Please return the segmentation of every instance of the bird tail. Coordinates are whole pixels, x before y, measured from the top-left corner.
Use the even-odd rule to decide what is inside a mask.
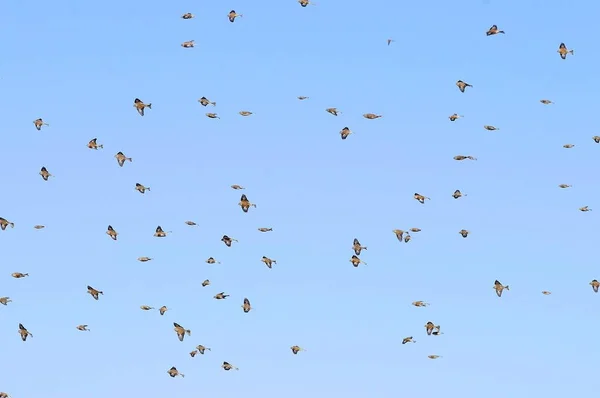
[[[9,227],[14,228],[14,223],[12,222],[8,224],[11,226]]]
[[[152,104],[150,103],[146,105],[149,109],[152,109]]]
[[[506,286],[505,287],[506,290],[510,290],[508,285]]]

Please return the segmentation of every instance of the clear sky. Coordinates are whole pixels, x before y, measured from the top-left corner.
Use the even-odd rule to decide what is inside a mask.
[[[14,301],[0,308],[0,389],[16,398],[137,396],[309,397],[414,397],[424,394],[452,397],[582,396],[590,391],[597,377],[598,299],[587,283],[600,276],[596,258],[599,193],[596,173],[600,148],[590,137],[597,134],[598,44],[596,28],[599,5],[591,2],[523,1],[401,2],[377,0],[366,2],[326,1],[302,9],[295,0],[256,2],[188,1],[105,2],[21,0],[3,3],[1,17],[0,107],[2,111],[0,216],[17,224],[0,233],[1,268],[0,293]],[[349,261],[354,237],[369,249],[360,256],[369,266],[353,268]],[[408,244],[397,242],[392,229],[422,228]],[[237,205],[243,191],[258,206],[245,215]],[[442,325],[443,336],[426,336],[424,326],[428,320]],[[132,106],[135,97],[153,105],[141,118]],[[173,330],[173,321],[193,331],[180,343]],[[492,289],[495,278],[511,287],[499,299]],[[562,41],[576,52],[562,61],[556,51]],[[20,322],[35,336],[23,344],[16,330]],[[134,160],[120,169],[113,157],[120,150]],[[166,315],[140,310],[139,305],[169,306]],[[173,233],[162,240],[152,237],[157,224]],[[205,355],[188,356],[198,343],[213,349]],[[86,292],[87,284],[105,292],[96,302]],[[109,223],[121,234],[115,243],[104,233]],[[219,240],[224,233],[240,241],[229,249]],[[187,377],[171,379],[165,371],[174,365]],[[85,146],[95,136],[105,148],[94,152]],[[247,315],[239,307],[246,296],[256,308]],[[454,84],[459,78],[474,86],[462,94]],[[231,25],[226,16],[232,8],[244,15]],[[343,142],[338,133],[345,125],[356,132]],[[133,190],[136,181],[152,188],[144,196]],[[37,174],[43,165],[55,176],[46,182]],[[272,270],[260,262],[262,255],[278,260]],[[415,191],[432,198],[423,205],[412,199]],[[492,23],[507,34],[485,37]],[[38,117],[50,124],[38,132],[31,122]],[[215,108],[199,106],[201,95],[217,103]],[[222,371],[222,360],[236,365],[240,371]],[[453,161],[459,154],[476,156],[478,161]],[[211,298],[222,290],[232,296],[220,302]],[[432,303],[425,309],[410,305],[416,299]],[[307,349],[294,357],[289,347],[296,344]],[[450,196],[457,188],[468,195],[456,201]],[[335,106],[343,113],[336,118],[324,110]],[[183,49],[181,42],[195,39],[196,48]],[[384,115],[375,121],[362,118],[368,112]],[[453,112],[466,116],[453,123],[447,119]],[[13,279],[11,272],[29,273],[29,278]],[[413,336],[418,343],[401,345],[406,336]],[[89,324],[90,333],[76,330],[78,324]],[[195,13],[194,20],[180,19],[184,12]],[[472,232],[465,240],[457,232],[464,228]],[[232,183],[246,186],[246,191],[231,190]],[[258,227],[273,227],[273,233],[259,233]],[[153,262],[137,262],[139,256],[153,257]],[[255,113],[245,118],[237,114],[244,109]],[[495,125],[499,131],[485,131],[482,125]],[[205,264],[210,255],[223,264]],[[598,212],[578,212],[586,204]],[[212,110],[222,118],[205,117]]]

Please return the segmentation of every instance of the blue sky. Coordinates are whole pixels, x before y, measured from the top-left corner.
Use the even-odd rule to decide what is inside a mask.
[[[580,3],[498,1],[400,3],[380,0],[359,3],[324,0],[302,9],[296,1],[275,2],[45,2],[23,1],[3,4],[0,79],[2,119],[1,215],[17,225],[0,233],[3,270],[0,293],[14,301],[0,310],[2,349],[0,389],[17,397],[194,396],[300,396],[397,397],[429,393],[468,397],[518,397],[587,394],[597,368],[598,298],[587,283],[600,275],[595,262],[597,214],[578,212],[580,206],[598,207],[596,124],[595,103],[599,46],[594,34],[599,5]],[[370,265],[354,269],[348,261],[355,236],[368,248],[360,257]],[[237,183],[258,207],[245,214],[237,206],[241,192],[228,187]],[[197,101],[202,95],[215,102],[220,119],[208,119]],[[398,243],[391,229],[422,228],[408,244]],[[142,119],[131,105],[136,97],[153,104]],[[430,320],[442,326],[443,336],[426,336],[423,325]],[[177,340],[172,321],[193,330],[183,343]],[[495,278],[512,288],[499,299],[492,289]],[[112,155],[121,150],[134,160],[120,169]],[[556,52],[561,41],[576,52],[564,62]],[[139,310],[140,305],[172,308],[164,316]],[[20,322],[35,336],[23,344],[16,331]],[[199,343],[213,350],[192,359],[188,354]],[[105,292],[98,302],[85,293],[87,284]],[[174,233],[163,239],[152,237],[157,224]],[[56,177],[45,183],[37,173],[43,165]],[[219,240],[224,233],[240,241],[228,249]],[[462,94],[454,84],[459,78],[475,86]],[[117,243],[104,234],[109,223],[120,233]],[[247,296],[256,309],[245,315],[239,307]],[[95,136],[105,149],[93,152],[85,146]],[[171,379],[165,371],[174,365],[187,377]],[[38,132],[31,122],[39,116],[51,125]],[[231,8],[244,15],[232,25],[226,18]],[[415,191],[432,198],[422,206],[411,197]],[[343,142],[338,135],[344,125],[356,132]],[[239,373],[222,371],[222,360],[240,367]],[[136,181],[152,188],[144,196],[133,190]],[[260,262],[263,254],[278,261],[272,270]],[[507,34],[485,37],[492,23]],[[294,357],[288,348],[295,343],[308,350]],[[478,162],[452,160],[458,154],[476,156]],[[225,301],[211,299],[220,290],[232,295]],[[427,309],[410,306],[417,299],[432,303]],[[323,111],[334,106],[344,113],[336,118]],[[457,201],[450,196],[456,188],[469,195]],[[371,112],[385,117],[369,121],[360,115]],[[447,117],[455,112],[466,117],[451,124]],[[13,279],[11,272],[29,272],[29,278]],[[195,39],[194,49],[182,49],[181,42]],[[219,266],[203,262],[210,255],[223,262]],[[416,344],[400,345],[405,336],[415,336]],[[76,331],[78,324],[89,324],[90,333]],[[197,15],[192,21],[179,18],[186,11]],[[140,255],[155,258],[146,264],[135,261]],[[246,119],[236,113],[243,109],[255,113]],[[273,233],[259,234],[258,227],[273,227]],[[465,240],[457,232],[464,228],[472,232]],[[545,107],[538,101],[545,98],[556,102]],[[493,132],[482,129],[485,124],[501,128]]]

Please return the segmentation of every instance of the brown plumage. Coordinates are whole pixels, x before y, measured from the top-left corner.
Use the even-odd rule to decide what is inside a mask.
[[[214,257],[209,257],[205,262],[209,264],[221,264],[221,263],[213,258]]]
[[[409,342],[412,343],[416,343],[416,341],[412,339],[414,338],[412,336],[406,337],[402,340],[402,343],[403,345],[409,343]]]
[[[221,239],[221,240],[227,247],[231,247],[232,246],[232,242],[238,242],[236,239],[228,237],[227,235],[223,235],[223,236]]]
[[[231,10],[228,15],[228,18],[231,23],[235,22],[235,19],[238,17],[243,17],[243,15],[241,14],[237,14],[235,10]]]
[[[230,186],[232,187],[231,188],[235,190],[244,190],[245,188],[245,187],[235,184]]]
[[[90,149],[98,150],[103,148],[103,145],[99,144],[97,144],[97,138],[94,138],[88,142],[87,147]]]
[[[277,264],[276,260],[271,259],[263,255],[261,261],[270,269],[271,269],[273,264]]]
[[[418,193],[414,193],[413,198],[419,202],[419,203],[424,204],[425,202],[425,200],[430,200],[430,198],[425,196]]]
[[[260,227],[262,228],[258,228],[258,231],[265,233],[266,232],[272,232],[273,230],[272,228]]]
[[[572,144],[566,144],[562,146],[564,147],[562,148],[570,149],[574,147],[576,145]]]
[[[203,96],[198,101],[201,105],[207,107],[205,106],[211,105],[216,106],[216,102],[213,102],[208,99],[207,98]]]
[[[461,198],[459,197],[467,196],[467,194],[463,194],[460,190],[455,190],[453,194],[452,195],[453,198],[456,199]]]
[[[404,243],[408,243],[412,238],[410,234],[407,232],[404,238]]]
[[[33,228],[37,230],[43,229],[46,227],[43,225],[34,225],[34,227]]]
[[[12,228],[14,228],[14,223],[7,220],[7,219],[0,217],[0,228],[3,232],[9,226]]]
[[[28,337],[32,337],[33,339],[33,336],[20,322],[18,326],[19,328],[19,333],[21,337],[22,341],[26,341]]]
[[[114,157],[117,161],[119,166],[122,168],[126,160],[127,161],[132,162],[132,158],[128,157],[127,157],[123,154],[124,153],[119,151]]]
[[[453,115],[449,116],[449,120],[453,122],[455,121],[459,118],[465,117],[464,116],[456,114],[455,112]]]
[[[589,206],[584,206],[578,209],[583,212],[587,212],[592,211],[591,207],[590,209]]]
[[[600,136],[593,136],[592,138],[595,143],[600,143]]]
[[[134,105],[133,105],[141,116],[144,116],[145,112],[145,108],[152,109],[151,107],[152,105],[151,103],[145,104],[144,102],[137,98],[135,98],[134,101]]]
[[[145,256],[141,256],[143,257],[138,257],[138,259],[137,260],[141,262],[147,262],[152,260],[152,258]]]
[[[214,119],[218,118],[219,119],[221,118],[215,113],[206,113],[205,115],[209,118]]]
[[[379,115],[372,113],[366,113],[362,115],[364,116],[363,117],[370,120],[377,119],[383,117],[383,115]]]
[[[191,19],[195,17],[196,16],[191,13],[186,13],[181,16],[182,19],[187,20]]]
[[[42,167],[39,173],[39,174],[43,179],[44,181],[48,181],[49,177],[53,176],[51,173],[50,174],[46,168],[47,167]]]
[[[242,194],[240,200],[240,201],[238,204],[241,208],[244,213],[247,213],[250,207],[252,207],[256,208],[256,204],[251,203],[248,199],[245,194]]]
[[[230,296],[230,295],[223,293],[225,292],[219,292],[221,293],[217,293],[213,298],[217,300],[221,300],[225,299]]]
[[[46,123],[41,119],[43,118],[39,118],[33,121],[35,127],[39,132],[43,126],[48,126],[50,125]]]
[[[204,279],[206,280],[202,281],[202,287],[205,287],[210,285],[210,280],[208,279]]]
[[[224,361],[222,365],[221,366],[224,370],[228,371],[233,369],[235,370],[239,370],[238,368],[231,364],[225,361]]]
[[[367,263],[361,260],[358,256],[354,255],[353,254],[350,260],[349,260],[352,264],[354,267],[358,267],[361,263],[365,265],[367,265]]]
[[[594,292],[597,293],[598,293],[600,286],[600,282],[597,281],[599,280],[593,279],[589,284],[591,285]]]
[[[190,352],[189,355],[193,358],[195,357],[198,352],[197,350],[194,350]]]
[[[239,111],[241,112],[237,112],[242,116],[245,116],[243,117],[249,116],[253,114],[253,112],[247,111]]]
[[[90,331],[90,329],[88,329],[88,325],[79,325],[75,327],[80,331]]]
[[[405,231],[398,229],[394,229],[392,232],[394,233],[399,241],[402,242],[403,238],[403,233],[404,235]]]
[[[29,274],[27,273],[15,272],[10,275],[14,278],[17,279],[19,279],[24,278],[29,276]]]
[[[342,113],[336,109],[338,108],[326,108],[326,112],[327,112],[335,116],[339,116],[337,115]]]
[[[495,127],[496,126],[488,125],[484,125],[483,128],[489,131],[495,131],[500,129]]]
[[[362,250],[367,250],[367,247],[361,245],[361,244],[357,238],[354,238],[352,248],[357,256],[359,256],[360,255]]]
[[[290,347],[290,348],[293,354],[296,355],[301,351],[306,351],[306,350],[297,345],[294,345]]]
[[[158,237],[160,238],[165,237],[169,234],[173,232],[171,231],[164,231],[161,226],[157,226],[155,230],[154,237]]]
[[[427,335],[432,335],[433,331],[436,327],[436,326],[433,322],[429,321],[428,321],[425,326]]]
[[[185,220],[185,224],[189,226],[197,226],[197,223],[192,221],[188,221],[190,220],[186,221]]]
[[[340,132],[341,138],[343,140],[347,139],[350,134],[354,134],[353,133],[348,127],[344,127]]]
[[[249,299],[245,298],[244,297],[243,303],[241,306],[243,310],[244,313],[249,313],[252,309],[254,307],[252,307],[250,302]]]
[[[173,366],[166,372],[172,377],[181,376],[183,379],[185,376],[185,375],[181,373]]]
[[[309,0],[298,0],[298,3],[303,7],[305,7],[309,5],[316,5],[315,3]]]
[[[422,301],[416,301],[412,302],[412,305],[416,307],[425,307],[429,305],[429,303]]]
[[[306,96],[299,96],[296,98],[302,101],[310,98]]]
[[[560,43],[559,48],[557,51],[562,59],[564,60],[566,59],[568,54],[574,55],[574,50],[569,50],[565,44],[566,43]]]
[[[478,159],[474,157],[469,155],[456,155],[458,156],[454,156],[453,159],[458,161],[467,160],[472,160],[476,161]]]
[[[462,93],[464,93],[466,88],[469,87],[473,87],[473,86],[467,83],[462,81],[463,80],[458,80],[456,83],[456,85]]]
[[[509,290],[510,290],[508,285],[505,286],[501,284],[498,280],[495,280],[494,284],[494,288],[498,297],[501,297],[504,289]]]
[[[142,194],[143,194],[147,191],[151,191],[150,187],[147,187],[139,183],[136,183],[135,186],[135,190],[136,190]]]
[[[542,294],[547,295],[551,295],[551,292],[549,291],[545,291],[545,290],[541,292]]]
[[[87,293],[91,295],[95,300],[99,300],[99,295],[103,295],[103,291],[98,290],[88,285],[87,288]]]
[[[161,306],[159,309],[159,312],[161,316],[165,314],[169,309],[165,306]]]
[[[501,30],[498,30],[498,29],[497,25],[492,25],[486,33],[487,36],[490,36],[498,34],[504,34],[505,32]]]
[[[545,99],[543,99],[539,101],[541,102],[541,103],[545,105],[552,104],[553,104],[553,102],[549,100]]]
[[[460,233],[463,238],[466,238],[469,234],[470,232],[468,230],[462,229],[458,232]]]
[[[204,345],[198,345],[196,348],[198,352],[202,355],[204,355],[206,350],[211,351],[211,348],[203,346]]]
[[[186,334],[189,336],[191,335],[191,330],[183,328],[182,326],[175,322],[173,322],[174,327],[174,331],[175,331],[179,340],[179,341],[183,342]]]
[[[428,358],[431,359],[437,359],[442,357],[438,355],[437,355],[428,355]]]
[[[566,184],[559,184],[558,186],[563,189],[572,187],[572,185]]]
[[[12,302],[13,301],[9,298],[11,297],[0,297],[0,304],[1,304],[5,306],[10,302]]]
[[[410,228],[410,231],[416,233],[421,232],[421,229],[419,228]]]
[[[116,241],[118,236],[118,232],[110,225],[108,225],[106,233],[112,240]]]
[[[153,309],[155,308],[147,305],[142,305],[141,304],[140,309],[144,311],[148,311]]]

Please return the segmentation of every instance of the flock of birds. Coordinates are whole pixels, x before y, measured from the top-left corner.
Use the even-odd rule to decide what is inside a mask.
[[[354,268],[362,264],[367,265],[360,257],[367,248],[355,237],[351,247],[354,253],[349,260]],[[405,230],[397,229],[392,231],[399,242],[409,243],[414,235],[422,230],[414,227]],[[172,322],[175,337],[183,343],[186,336],[190,336],[193,332],[176,322]],[[132,105],[143,118],[148,110],[152,110],[152,104],[135,97]],[[243,213],[247,213],[258,206],[249,200],[247,194],[241,194],[238,205]],[[429,321],[424,325],[426,336],[439,336],[443,333],[439,324]],[[119,150],[114,156],[119,167],[123,167],[134,160]],[[575,52],[561,42],[557,51],[561,59],[565,60]],[[20,322],[17,329],[21,339],[24,343],[34,335]],[[104,292],[88,284],[87,293],[95,300],[100,300]],[[192,358],[199,354],[204,355],[206,351],[212,351],[210,347],[198,344],[189,354]],[[16,226],[11,218],[0,218],[0,228],[3,232]],[[510,287],[495,279],[493,287],[498,297],[502,297],[504,291]],[[115,241],[119,241],[119,231],[112,225],[108,225],[106,231],[107,237]],[[459,79],[455,84],[461,93],[466,93],[468,89],[474,89],[473,85]],[[44,181],[49,181],[53,176],[46,166],[40,168],[39,174]],[[250,298],[244,298],[241,306],[243,313],[249,314],[252,310]],[[87,147],[92,150],[99,150],[105,147],[94,138],[88,142]],[[170,377],[185,376],[176,366],[171,366],[166,372]],[[157,226],[153,237],[166,238],[171,232],[163,230],[162,226]],[[198,101],[201,107],[216,107],[216,103],[202,96]],[[221,242],[229,248],[238,240],[227,235],[222,235]],[[38,131],[49,126],[41,117],[32,122]],[[487,37],[506,33],[494,25],[486,32]],[[275,259],[263,256],[261,260],[269,269],[278,263]],[[424,205],[431,198],[419,193],[414,193],[414,199]],[[138,182],[133,186],[141,195],[152,189]],[[223,361],[221,366],[224,371],[238,370],[234,363]],[[455,161],[478,160],[473,155],[454,155]],[[295,355],[306,350],[302,347],[293,343],[288,349]],[[352,133],[349,127],[344,127],[340,132],[341,139],[346,140]],[[243,15],[231,10],[227,16],[231,23]],[[384,117],[375,113],[364,113],[363,118],[372,120]],[[456,200],[468,195],[457,189],[450,195]],[[214,295],[214,300],[225,300],[230,296],[223,291]],[[74,325],[74,329],[83,332],[91,331],[87,324]],[[595,293],[599,292],[600,282],[594,279],[589,283]],[[334,107],[324,109],[333,116],[338,116],[342,112]],[[18,279],[29,277],[29,273],[13,272],[12,277]],[[413,336],[408,336],[402,339],[402,344],[417,343]],[[7,306],[13,301],[10,297],[0,297],[0,304]],[[260,227],[256,229],[262,233],[273,233],[273,227]],[[419,300],[411,303],[416,307],[427,307],[429,303]],[[163,317],[169,309],[165,304],[156,310]],[[194,39],[180,44],[184,48],[194,48]],[[455,113],[449,116],[450,122],[455,122],[463,116]],[[302,7],[315,4],[308,0],[297,0]],[[204,261],[209,264],[221,264],[215,258],[209,257]],[[468,237],[470,232],[464,228],[457,232],[464,238]],[[206,117],[213,119],[221,118],[214,112],[206,112]],[[190,227],[199,226],[195,221],[187,220],[182,223]],[[253,112],[242,109],[239,114],[245,117],[251,116]],[[229,187],[235,191],[245,190],[243,186],[235,184]],[[155,310],[155,308],[147,305],[141,305],[140,310],[145,311]],[[484,129],[491,131],[500,130],[496,126],[484,125]],[[194,18],[194,14],[186,13],[180,17],[186,20]],[[551,100],[541,98],[540,103],[544,105],[554,104]],[[578,209],[584,213],[593,210],[587,206],[583,206]],[[139,262],[147,262],[153,259],[149,257],[138,257]],[[211,281],[207,279],[201,283],[202,288],[211,285]],[[592,136],[594,143],[600,143],[600,136]],[[572,187],[567,184],[560,184],[558,188],[565,189]],[[0,392],[0,398],[10,398],[6,392]],[[573,144],[568,143],[562,146],[566,149],[574,148]],[[44,229],[45,225],[34,225],[33,228],[40,230]],[[310,98],[306,96],[297,96],[298,100],[303,101]],[[441,355],[433,354],[427,357],[436,360]],[[551,291],[541,291],[545,295],[550,295]],[[387,46],[395,40],[387,39]]]

